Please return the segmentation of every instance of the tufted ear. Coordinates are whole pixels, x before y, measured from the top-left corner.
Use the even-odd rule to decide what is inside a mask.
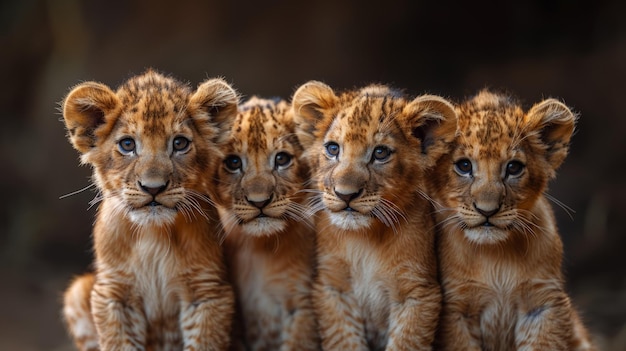
[[[436,159],[446,150],[442,144],[447,144],[453,141],[456,132],[457,116],[454,108],[452,104],[446,100],[438,96],[432,95],[424,95],[416,98],[407,105],[403,110],[403,115],[406,119],[406,124],[410,131],[411,136],[419,140],[421,144],[420,150],[422,154],[432,156],[431,159]]]
[[[333,90],[327,85],[318,81],[309,81],[298,88],[292,98],[292,107],[294,114],[294,119],[296,126],[296,133],[301,143],[305,149],[309,148],[314,142],[315,138],[314,134],[317,129],[317,124],[323,117],[323,111],[328,109],[334,107],[338,100]]]
[[[111,89],[105,85],[95,82],[87,82],[74,87],[63,101],[62,108],[64,120],[68,133],[68,137],[75,149],[83,154],[87,153],[95,147],[99,138],[105,133],[101,128],[107,125],[112,126],[111,122],[117,114],[121,106],[119,99]]]
[[[220,78],[213,78],[205,81],[199,85],[197,89],[190,98],[189,109],[201,133],[206,136],[213,136],[215,132],[213,126],[218,127],[218,135],[222,135],[222,132],[230,129],[237,113],[238,103],[239,97],[236,91],[224,80]]]
[[[570,141],[574,131],[577,118],[567,106],[555,99],[547,99],[531,107],[527,115],[528,128],[532,131],[538,133],[540,139],[546,147],[546,158],[555,171],[561,165],[567,155]]]

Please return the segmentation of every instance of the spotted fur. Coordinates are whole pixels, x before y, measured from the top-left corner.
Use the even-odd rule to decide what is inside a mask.
[[[292,103],[299,137],[305,147],[307,159],[313,170],[313,183],[318,191],[311,206],[317,213],[318,249],[318,274],[314,291],[314,300],[324,350],[430,350],[440,309],[440,288],[438,284],[434,242],[434,223],[431,217],[432,209],[422,193],[425,171],[434,164],[435,158],[445,150],[440,137],[446,129],[455,129],[455,110],[446,100],[435,96],[423,96],[410,100],[401,93],[386,86],[375,85],[339,94],[323,83],[312,81],[301,86],[294,95]]]
[[[506,95],[483,91],[457,108],[458,126],[451,152],[442,157],[430,177],[430,193],[437,208],[438,227],[441,231],[439,246],[440,267],[444,299],[439,341],[443,350],[593,350],[589,337],[564,288],[564,279],[561,271],[562,247],[552,210],[544,194],[547,184],[565,158],[577,118],[567,106],[554,99],[544,100],[525,112],[517,101]]]
[[[219,151],[215,145],[218,139],[216,124],[236,113],[238,97],[234,90],[221,79],[208,79],[194,91],[182,83],[151,70],[132,78],[114,92],[103,84],[92,82],[83,83],[72,89],[63,103],[63,116],[72,145],[82,154],[81,161],[93,167],[93,179],[100,193],[95,201],[100,203],[93,233],[96,275],[81,277],[74,281],[65,294],[64,315],[70,333],[81,350],[218,350],[228,348],[234,305],[233,289],[228,282],[217,230],[217,213],[207,197],[209,183],[204,176],[218,159]]]
[[[223,123],[220,132],[224,137],[224,142],[220,146],[224,159],[213,170],[213,178],[216,182],[215,200],[225,232],[226,255],[237,296],[242,343],[247,350],[319,350],[319,342],[311,299],[315,242],[315,234],[312,222],[305,214],[305,203],[308,195],[304,191],[308,177],[308,169],[301,157],[303,150],[294,132],[295,128],[289,106],[285,101],[269,100],[253,97],[240,107],[238,116],[230,123]]]

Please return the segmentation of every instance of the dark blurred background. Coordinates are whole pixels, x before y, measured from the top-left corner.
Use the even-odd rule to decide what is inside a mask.
[[[623,254],[626,244],[622,222],[626,217],[624,164],[626,149],[624,105],[626,90],[626,1],[585,1],[467,2],[388,0],[378,2],[325,0],[309,3],[284,0],[216,2],[180,0],[168,3],[155,1],[4,0],[0,4],[1,150],[0,255],[0,350],[73,350],[59,317],[61,293],[72,276],[87,270],[92,259],[90,234],[95,210],[87,207],[95,192],[88,191],[63,199],[59,197],[89,185],[90,168],[79,166],[78,155],[67,142],[57,105],[73,85],[93,79],[114,87],[150,66],[196,85],[207,77],[224,76],[245,97],[256,94],[289,98],[298,85],[313,78],[343,90],[373,82],[389,83],[412,94],[433,93],[458,101],[484,87],[506,90],[520,98],[528,107],[546,97],[560,98],[582,116],[569,156],[548,192],[573,210],[554,207],[566,249],[565,266],[569,291],[603,350],[626,350],[626,278]]]

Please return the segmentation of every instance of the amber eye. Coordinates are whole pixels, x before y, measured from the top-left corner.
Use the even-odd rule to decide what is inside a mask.
[[[130,138],[122,138],[118,143],[118,148],[121,153],[125,155],[127,155],[135,151],[136,145],[134,139]]]
[[[276,168],[280,168],[278,167],[284,168],[290,165],[292,160],[292,156],[287,153],[283,152],[279,152],[275,157],[275,164]]]
[[[327,155],[331,158],[335,158],[338,156],[340,149],[338,144],[334,142],[328,142],[325,146]]]
[[[384,146],[378,146],[374,149],[372,158],[377,161],[384,161],[389,158],[392,152],[388,147]]]
[[[521,174],[525,167],[525,165],[519,161],[511,161],[507,163],[506,168],[506,176],[517,176]]]
[[[188,139],[184,137],[175,137],[173,141],[173,147],[174,151],[180,152],[185,151],[190,147],[191,141]]]
[[[468,159],[461,159],[455,163],[455,170],[459,175],[466,176],[471,176],[472,174],[472,164],[470,160]]]
[[[242,168],[242,162],[240,157],[233,155],[227,157],[224,161],[224,163],[227,169],[231,171],[236,171]]]

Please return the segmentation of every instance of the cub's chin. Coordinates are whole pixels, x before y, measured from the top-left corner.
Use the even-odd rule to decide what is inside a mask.
[[[273,235],[278,233],[284,230],[286,226],[285,220],[276,218],[268,217],[257,217],[257,218],[239,225],[242,231],[247,235],[255,237],[260,237]]]
[[[359,212],[352,210],[342,210],[337,212],[333,212],[329,211],[329,217],[331,224],[341,229],[346,230],[357,230],[366,229],[370,227],[374,219],[368,215],[365,215]]]
[[[485,245],[496,244],[500,242],[505,241],[508,237],[508,231],[495,226],[485,226],[481,225],[476,227],[466,228],[464,230],[465,237],[471,242],[475,244]]]
[[[178,212],[175,208],[171,208],[161,205],[149,204],[138,208],[129,209],[128,213],[129,219],[135,224],[140,227],[145,227],[149,226],[158,227],[174,224]]]

